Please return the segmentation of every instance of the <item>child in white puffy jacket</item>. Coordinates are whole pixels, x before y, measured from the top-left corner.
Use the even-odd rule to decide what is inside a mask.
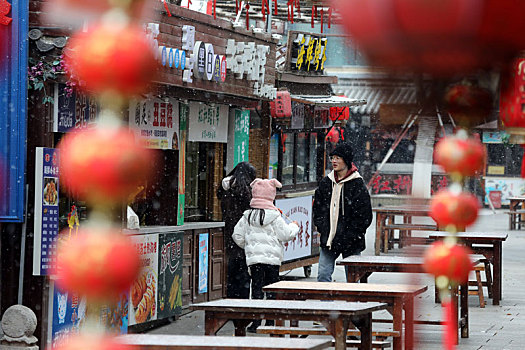
[[[297,221],[287,224],[281,216],[279,209],[273,205],[276,193],[276,188],[282,188],[281,183],[275,179],[265,180],[257,178],[251,183],[252,197],[250,204],[251,209],[246,210],[234,229],[233,239],[238,246],[245,249],[246,260],[252,279],[252,299],[264,299],[263,286],[279,281],[279,270],[283,257],[283,243],[292,240],[300,230]],[[261,320],[255,320],[247,330],[253,332],[261,324]],[[267,299],[275,299],[274,295],[267,293]]]

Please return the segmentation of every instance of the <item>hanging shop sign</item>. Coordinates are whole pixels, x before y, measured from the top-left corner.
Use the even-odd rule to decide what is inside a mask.
[[[53,131],[56,132],[71,132],[69,131],[84,129],[95,125],[99,112],[100,108],[95,98],[75,90],[68,92],[66,84],[55,84],[54,95],[54,113]]]
[[[382,174],[375,177],[371,185],[370,194],[386,194],[407,195],[411,195],[412,187],[412,174]],[[447,187],[449,183],[449,178],[445,175],[431,175],[431,195]]]
[[[36,147],[35,184],[34,211],[34,236],[33,259],[33,275],[49,275],[54,268],[56,261],[53,253],[56,247],[59,230],[59,159],[58,150],[50,148]]]
[[[290,38],[289,43],[291,42],[291,53],[290,70],[314,73],[315,72],[322,72],[324,69],[324,64],[326,60],[326,54],[328,39],[325,37],[313,34],[293,33],[294,37]]]
[[[303,196],[303,197],[280,199],[276,201],[276,205],[282,212],[285,216],[285,222],[298,221],[300,229],[298,234],[294,238],[294,239],[284,244],[284,261],[288,261],[309,256],[312,254],[312,231],[313,227],[312,216],[312,206],[313,196]]]
[[[135,132],[137,136],[145,140],[147,147],[157,149],[168,149],[179,150],[179,104],[177,100],[170,98],[163,98],[161,99],[149,99],[130,102],[130,108],[129,123]]]
[[[199,250],[198,258],[199,256],[198,287],[198,293],[200,294],[208,292],[208,265],[209,251],[208,247],[209,239],[209,233],[204,233],[199,235]]]
[[[158,23],[151,22],[146,25],[146,33],[151,39],[161,67],[157,82],[163,84],[210,91],[245,97],[260,97],[272,100],[275,96],[275,64],[274,55],[276,44],[269,34],[261,34],[257,35],[244,31],[238,31],[232,28],[231,22],[219,19],[210,22],[200,14],[181,7],[167,4],[172,15],[163,14]],[[175,26],[183,30],[177,31],[170,30]]]
[[[277,91],[275,100],[270,103],[270,110],[272,118],[277,118],[290,117],[292,114],[292,109],[291,98],[290,94],[286,89],[281,91]]]
[[[188,139],[189,141],[198,142],[214,142],[227,143],[228,117],[229,106],[225,105],[211,105],[195,102],[191,102],[189,108]]]
[[[182,310],[182,264],[183,242],[183,232],[172,232],[159,235],[159,246],[158,277],[158,319],[168,318],[180,314]]]
[[[234,166],[241,162],[249,160],[249,137],[250,115],[250,110],[235,110],[234,125]]]
[[[159,234],[150,234],[146,235],[139,235],[131,237],[139,254],[142,268],[136,281],[132,284],[130,292],[129,312],[128,316],[129,320],[129,325],[139,324],[157,319],[158,307],[157,308],[158,292],[158,258],[159,238]]]

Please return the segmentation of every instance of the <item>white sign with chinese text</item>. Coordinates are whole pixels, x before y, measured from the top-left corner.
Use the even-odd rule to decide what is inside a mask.
[[[276,200],[276,206],[282,210],[283,216],[286,222],[298,221],[300,229],[299,232],[294,239],[284,244],[284,261],[288,261],[304,257],[310,256],[312,251],[312,228],[313,224],[312,219],[312,204],[313,196],[308,196],[293,198],[289,198]]]
[[[177,101],[171,98],[156,99],[133,101],[130,105],[129,125],[134,129],[136,135],[145,140],[148,147],[156,149],[169,149],[178,150],[179,114],[179,105]]]
[[[229,107],[226,105],[215,105],[213,106],[191,101],[190,105],[188,129],[188,140],[195,142],[212,142],[227,143],[228,119]]]

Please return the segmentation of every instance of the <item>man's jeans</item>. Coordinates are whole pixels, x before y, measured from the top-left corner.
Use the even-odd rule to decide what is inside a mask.
[[[318,273],[317,282],[332,282],[332,275],[334,271],[335,266],[335,262],[338,257],[341,253],[333,253],[330,249],[320,247],[320,254],[318,266]],[[347,276],[348,270],[347,265],[345,268],[345,273]]]

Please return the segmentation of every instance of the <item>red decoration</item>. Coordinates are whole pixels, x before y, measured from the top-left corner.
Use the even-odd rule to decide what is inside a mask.
[[[467,282],[469,273],[473,268],[469,254],[473,253],[468,247],[453,244],[449,244],[442,241],[435,242],[425,251],[424,260],[424,267],[426,272],[435,276],[436,277],[445,276],[454,283],[459,284]]]
[[[500,113],[501,120],[503,124],[508,130],[511,133],[522,134],[525,130],[525,112],[522,107],[525,103],[525,58],[519,58],[513,62],[511,69],[503,74],[501,80]]]
[[[216,0],[213,0],[213,9],[214,19],[217,19],[216,12]]]
[[[311,27],[314,28],[314,16],[317,17],[316,10],[316,6],[314,5],[312,6],[311,15]]]
[[[57,250],[57,265],[56,269],[57,283],[65,290],[99,300],[105,300],[117,297],[120,293],[128,291],[132,283],[137,277],[140,270],[140,260],[136,249],[129,237],[110,231],[98,230],[83,228],[71,240],[60,243]]]
[[[423,1],[417,0],[332,0],[342,16],[344,25],[356,43],[367,55],[370,63],[393,68],[407,68],[447,76],[471,71],[477,68],[491,66],[495,63],[507,60],[525,47],[525,38],[521,33],[525,32],[525,23],[519,14],[525,13],[525,2],[513,0],[480,0],[476,1],[464,0]]]
[[[263,21],[266,21],[266,13],[268,10],[268,5],[267,1],[269,0],[262,0],[261,6],[261,10],[262,16]]]
[[[55,350],[138,350],[137,347],[131,345],[118,343],[115,338],[110,336],[98,336],[92,333],[86,334],[79,333],[81,334],[74,334],[64,339],[59,341],[57,345],[52,347]]]
[[[151,44],[140,27],[131,25],[124,28],[117,26],[113,28],[105,26],[98,26],[87,32],[80,32],[74,35],[70,40],[66,57],[66,62],[72,75],[77,79],[85,83],[85,88],[89,91],[98,93],[109,91],[114,91],[128,96],[144,92],[149,82],[154,78],[157,65]]]
[[[163,0],[163,3],[166,11],[169,17],[172,17],[172,15],[167,4],[166,0]]]
[[[447,189],[441,190],[432,198],[429,213],[440,228],[445,228],[449,225],[455,225],[457,229],[462,229],[473,224],[477,219],[479,207],[478,199],[472,194],[465,192],[456,193]]]
[[[96,128],[66,135],[58,146],[60,153],[60,166],[64,187],[73,195],[90,202],[119,202],[124,200],[144,182],[152,173],[151,165],[153,154],[151,150],[143,148],[135,139],[133,133],[126,129],[113,130]]]
[[[274,0],[274,15],[277,16],[278,14],[278,0]]]
[[[455,136],[450,136],[442,139],[438,142],[435,148],[434,157],[436,163],[442,166],[445,172],[453,174],[454,173],[464,176],[473,176],[483,168],[485,155],[485,149],[480,141],[472,137],[466,139]]]
[[[470,127],[478,125],[486,121],[490,115],[492,108],[492,99],[491,94],[488,90],[467,84],[462,83],[454,85],[447,90],[444,98],[449,112],[457,124],[466,127]]]
[[[249,12],[250,6],[248,3],[245,5],[246,13],[246,30],[249,30],[250,25],[249,22]]]
[[[280,90],[282,91],[277,91],[277,95],[275,101],[270,102],[270,108],[271,116],[275,118],[292,117],[291,98],[290,93],[286,90]]]
[[[8,16],[11,10],[11,4],[5,0],[0,0],[0,25],[5,25],[5,26],[9,25],[12,21],[12,20],[13,19]]]
[[[333,127],[328,133],[326,136],[326,140],[334,144],[338,143],[340,139],[344,140],[343,131],[338,127]]]
[[[454,311],[454,305],[450,299],[446,301],[442,301],[443,315],[445,329],[443,343],[445,347],[445,350],[453,350],[457,347],[455,346],[457,339],[457,331],[455,325],[457,321],[457,307]]]
[[[322,8],[320,11],[320,21],[321,33],[323,33],[323,22],[324,12]]]
[[[348,120],[350,116],[350,112],[349,107],[330,107],[330,119],[333,121],[340,120],[338,121],[344,120]],[[346,97],[347,96],[341,95],[338,96],[342,97]]]
[[[328,12],[328,28],[331,28],[332,15],[332,11],[333,11],[332,7],[329,7]]]

